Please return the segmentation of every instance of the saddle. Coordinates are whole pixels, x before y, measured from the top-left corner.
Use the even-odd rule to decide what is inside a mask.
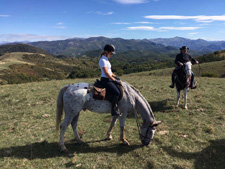
[[[96,79],[96,82],[94,84],[92,92],[93,92],[93,98],[97,100],[106,100],[111,102],[113,96],[108,92],[107,93],[106,88],[103,87],[100,80]],[[116,84],[116,86],[119,90],[120,91],[120,95],[119,102],[122,98],[124,93],[123,87],[121,82],[120,80],[120,85]]]

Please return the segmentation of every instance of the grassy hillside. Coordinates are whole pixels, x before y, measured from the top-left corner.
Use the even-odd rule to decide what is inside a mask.
[[[193,64],[192,69],[196,76],[200,76],[211,77],[225,77],[225,60],[221,61],[217,61],[213,62],[205,63],[200,64],[200,68],[199,65],[194,65]],[[150,75],[159,76],[170,76],[174,68],[165,68],[167,69],[162,69],[149,71],[133,74],[134,76],[138,75],[143,76],[141,75],[146,76]],[[131,75],[132,77],[132,74]]]
[[[170,76],[151,76],[149,74],[133,74],[120,77],[137,87],[146,98],[150,104],[157,120],[163,120],[162,125],[158,127],[153,140],[148,147],[141,147],[135,120],[133,114],[129,114],[126,123],[126,137],[131,144],[128,148],[121,145],[119,139],[119,125],[117,124],[113,132],[113,141],[103,141],[110,123],[110,114],[100,115],[89,111],[81,112],[80,118],[78,123],[79,131],[86,144],[80,145],[73,140],[74,136],[71,127],[68,128],[65,137],[66,145],[69,150],[69,154],[60,154],[57,145],[59,134],[55,132],[55,118],[56,100],[58,92],[63,85],[80,82],[93,82],[95,79],[82,79],[26,83],[28,84],[10,85],[0,86],[0,129],[1,133],[0,138],[0,168],[129,168],[156,168],[186,168],[190,169],[195,168],[225,168],[224,158],[225,160],[225,111],[224,107],[225,103],[225,80],[221,78],[197,78],[199,87],[195,90],[191,90],[188,94],[188,110],[182,109],[182,104],[179,108],[175,108],[175,102],[176,94],[175,90],[168,87],[170,83]]]
[[[0,52],[4,50],[4,54],[0,54],[0,85],[5,84],[16,84],[36,81],[40,81],[57,79],[57,80],[69,78],[83,78],[98,77],[100,74],[100,70],[98,65],[99,57],[92,56],[92,51],[87,51],[92,57],[66,58],[63,56],[54,56],[40,49],[27,45],[17,44],[15,45],[6,45],[0,46]],[[112,70],[118,75],[128,74],[133,73],[154,70],[174,66],[174,59],[175,55],[171,53],[163,54],[167,49],[161,50],[149,50],[131,50],[118,53],[109,60],[112,64]],[[225,51],[218,51],[211,54],[204,55],[197,58],[200,63],[211,62],[207,64],[202,64],[203,70],[200,76],[213,77],[225,77],[224,67],[224,62],[213,62],[214,61],[225,60]],[[168,72],[163,72],[163,74],[170,74],[171,70]],[[90,43],[97,41],[92,38]],[[94,54],[101,53],[96,51],[95,50]],[[148,43],[142,41],[139,43]],[[194,66],[194,70],[196,70],[196,66]],[[161,47],[156,45],[155,45],[155,47]],[[143,47],[141,44],[139,47]]]

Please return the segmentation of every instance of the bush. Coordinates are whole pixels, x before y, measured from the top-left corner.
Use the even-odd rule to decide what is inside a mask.
[[[202,76],[203,77],[218,77],[218,75],[214,73],[206,72],[207,73],[203,73]]]

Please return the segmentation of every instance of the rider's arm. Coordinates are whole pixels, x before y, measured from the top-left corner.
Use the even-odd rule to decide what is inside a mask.
[[[194,58],[190,55],[189,54],[189,58],[193,65],[194,64],[198,64],[199,62]]]
[[[102,67],[103,70],[106,76],[113,81],[117,80],[112,76],[109,74],[107,67]]]

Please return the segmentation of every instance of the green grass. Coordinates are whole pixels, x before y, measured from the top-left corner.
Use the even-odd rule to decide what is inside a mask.
[[[55,81],[29,83],[16,85],[6,85],[0,86],[0,168],[90,168],[183,168],[225,168],[225,103],[225,80],[221,78],[196,78],[198,82],[198,89],[188,92],[188,110],[183,110],[183,101],[181,101],[179,108],[175,108],[176,94],[175,90],[168,87],[170,83],[170,76],[149,76],[149,72],[145,73],[128,75],[121,77],[121,78],[138,88],[146,98],[150,104],[157,120],[162,120],[163,122],[158,128],[152,141],[148,147],[140,147],[140,142],[136,125],[135,119],[133,114],[129,114],[127,119],[125,128],[126,132],[126,137],[131,145],[128,147],[123,146],[119,140],[119,124],[116,125],[113,131],[113,141],[104,141],[111,117],[109,114],[103,115],[86,111],[81,113],[78,123],[79,131],[86,144],[80,145],[75,142],[71,126],[68,128],[65,137],[65,144],[69,150],[69,154],[61,154],[58,150],[57,143],[59,139],[59,134],[55,130],[55,117],[56,101],[59,90],[63,85],[80,82],[92,82],[96,79],[82,79]]]

